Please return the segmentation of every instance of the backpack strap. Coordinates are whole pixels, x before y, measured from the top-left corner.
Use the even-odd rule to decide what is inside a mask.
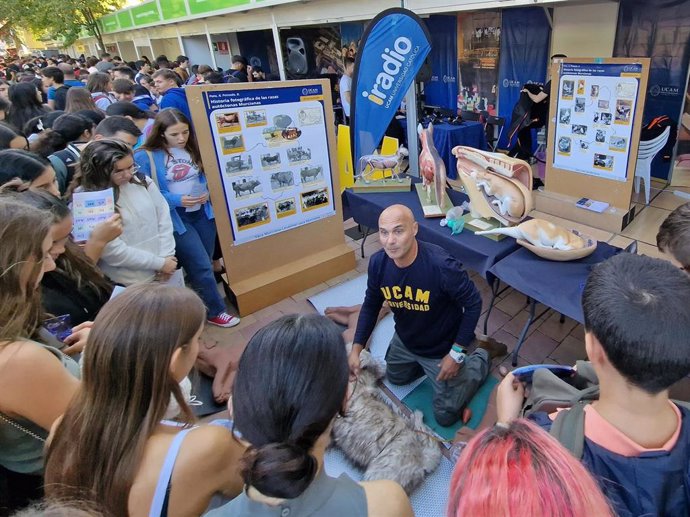
[[[145,150],[146,153],[148,157],[150,165],[151,177],[151,178],[155,184],[159,189],[160,190],[159,184],[157,176],[157,171],[155,165],[153,155],[151,151]]]
[[[583,455],[585,438],[584,431],[585,415],[584,408],[589,402],[580,401],[574,405],[568,410],[563,410],[559,412],[550,430],[550,434],[564,446],[576,459],[580,460]]]

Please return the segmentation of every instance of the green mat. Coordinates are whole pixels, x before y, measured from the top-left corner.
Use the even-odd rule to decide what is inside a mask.
[[[449,427],[440,426],[436,421],[433,415],[432,399],[433,395],[433,390],[431,382],[427,378],[401,401],[412,410],[419,410],[423,413],[424,419],[424,423],[439,435],[446,440],[452,440],[457,430],[464,425],[461,420]],[[472,418],[466,425],[472,429],[476,429],[484,417],[492,391],[499,382],[494,376],[490,375],[485,382],[478,390],[468,405],[472,412]]]

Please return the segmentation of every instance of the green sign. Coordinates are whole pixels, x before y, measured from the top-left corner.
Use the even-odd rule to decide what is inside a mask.
[[[250,0],[189,0],[189,6],[191,15],[207,13],[213,11],[222,10],[243,5],[247,5],[251,3]]]
[[[131,9],[131,13],[135,26],[146,25],[162,21],[155,1],[143,3]]]
[[[159,4],[163,20],[167,21],[182,17],[187,16],[184,0],[159,0]]]
[[[124,11],[117,12],[117,17],[119,24],[120,29],[126,29],[131,28],[134,26],[129,9]]]
[[[107,33],[112,32],[119,30],[119,26],[117,14],[113,13],[115,14],[110,14],[105,16],[100,19],[101,24],[103,28],[103,31]]]

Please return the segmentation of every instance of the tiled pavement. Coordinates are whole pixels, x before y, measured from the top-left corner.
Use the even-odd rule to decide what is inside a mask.
[[[367,238],[364,248],[365,259],[359,254],[360,242],[345,236],[347,244],[356,251],[356,269],[327,281],[243,318],[239,326],[231,329],[207,327],[203,336],[235,349],[238,358],[247,342],[256,331],[284,314],[316,312],[306,298],[331,287],[367,272],[369,256],[381,248],[376,232]],[[580,359],[585,359],[584,332],[583,326],[568,318],[560,324],[560,315],[549,310],[531,326],[528,336],[520,352],[518,365],[549,363],[569,365]],[[577,225],[590,234],[596,234],[597,238],[620,247],[626,247],[634,239],[638,240],[638,253],[656,257],[662,257],[656,248],[655,237],[659,224],[676,207],[685,201],[681,198],[673,195],[670,190],[677,189],[690,192],[689,188],[674,187],[664,190],[652,188],[652,200],[649,206],[639,204],[636,220],[619,235]],[[500,295],[488,323],[488,331],[491,336],[507,345],[509,352],[514,348],[519,334],[528,316],[526,296],[512,289],[508,289]],[[484,303],[483,314],[477,330],[481,331],[491,294],[488,283],[476,273],[469,272],[481,293]],[[672,397],[690,401],[690,378],[686,378],[672,389]],[[479,429],[495,423],[495,389],[484,419]],[[499,378],[498,367],[502,364],[510,368],[510,356],[494,360],[492,374]],[[464,427],[458,435],[463,439],[470,437],[474,432]],[[357,224],[351,219],[344,223],[344,229],[352,228]],[[540,217],[557,221],[554,217],[540,213]],[[539,303],[536,314],[540,314],[544,307]]]

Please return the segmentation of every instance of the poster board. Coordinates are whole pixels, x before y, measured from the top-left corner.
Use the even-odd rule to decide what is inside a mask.
[[[561,197],[553,206],[561,205],[568,214],[559,214],[575,220],[584,210],[571,208],[570,204],[563,201],[585,198],[610,204],[616,219],[623,221],[630,210],[633,184],[649,73],[649,58],[570,58],[552,65],[552,79],[547,152],[547,169],[544,195],[548,198],[550,193]],[[537,198],[537,208],[542,209]],[[591,214],[588,219],[591,225]]]
[[[302,81],[220,84],[187,88],[186,92],[214,208],[218,233],[230,285],[237,297],[239,313],[243,316],[354,268],[354,251],[345,244],[343,229],[330,85],[326,79]]]

